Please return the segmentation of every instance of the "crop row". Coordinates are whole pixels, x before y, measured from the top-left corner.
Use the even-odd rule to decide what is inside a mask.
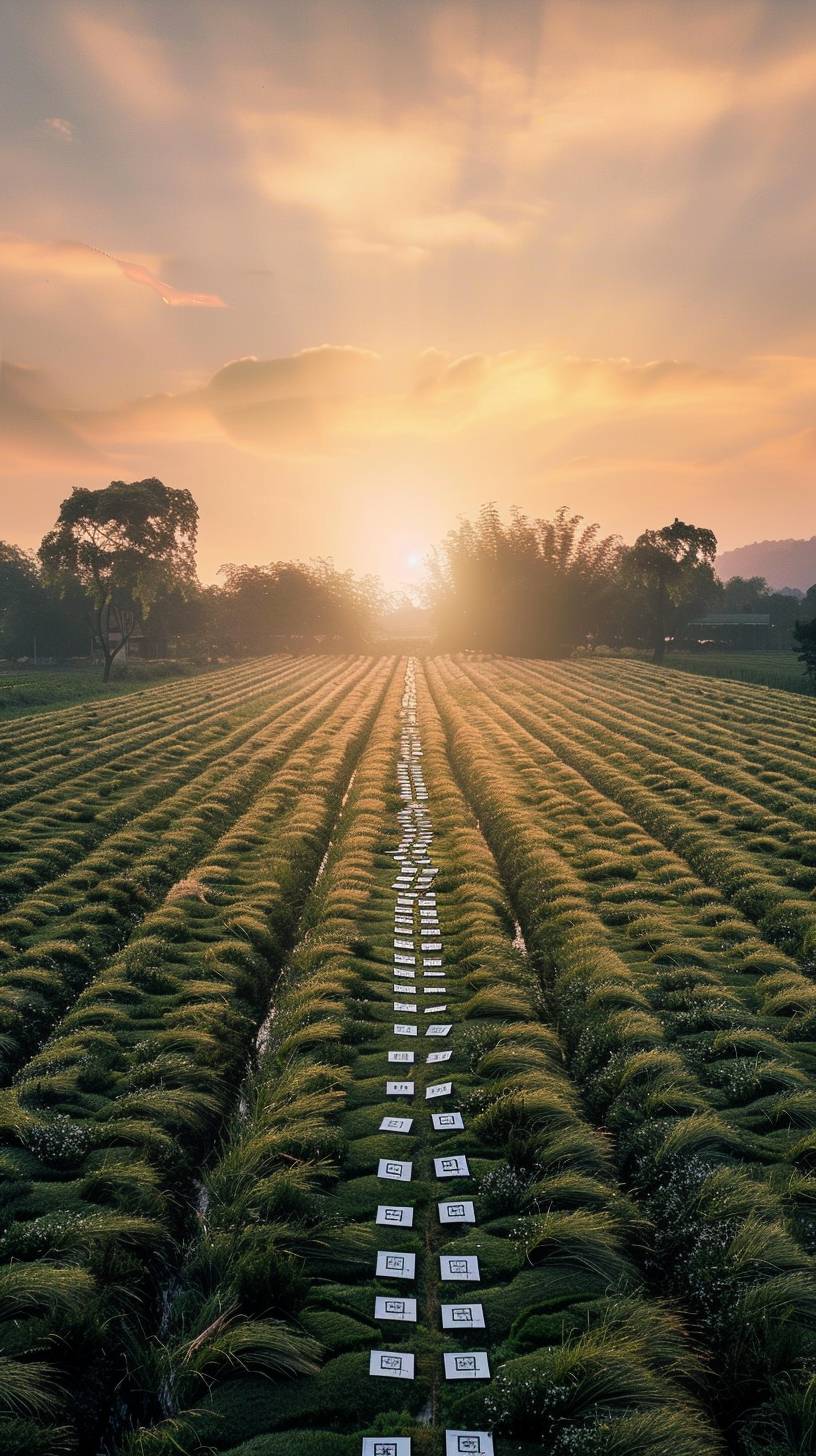
[[[168,755],[183,752],[186,735],[211,723],[214,710],[225,714],[257,700],[306,669],[320,666],[320,660],[294,663],[289,659],[267,659],[262,663],[233,669],[203,696],[200,689],[188,688],[189,696],[172,706],[142,703],[140,693],[127,700],[135,707],[129,718],[115,725],[89,718],[68,739],[62,737],[58,725],[53,725],[34,757],[6,761],[0,793],[0,821],[4,834],[30,830],[38,813],[46,815],[70,798],[76,808],[85,795],[108,797],[128,788],[130,778],[150,765],[152,752]]]
[[[624,807],[641,826],[688,862],[704,883],[719,890],[779,948],[803,961],[807,969],[816,962],[816,904],[812,893],[815,871],[811,862],[816,854],[816,835],[775,816],[771,818],[756,805],[734,807],[735,795],[699,779],[667,758],[631,741],[610,722],[603,725],[603,751],[599,747],[599,727],[587,723],[588,713],[572,709],[554,693],[505,692],[491,683],[490,675],[480,672],[474,678],[481,690],[498,703],[500,697],[520,724],[604,794]],[[550,706],[548,716],[542,717],[541,707],[546,699]],[[798,868],[786,868],[796,859]]]
[[[133,732],[128,753],[119,752],[102,767],[97,766],[57,790],[34,794],[1,816],[0,902],[6,908],[57,873],[63,872],[110,834],[153,806],[164,802],[170,793],[191,780],[202,768],[252,735],[257,722],[283,702],[290,703],[321,682],[329,683],[333,672],[324,663],[290,669],[262,685],[256,678],[252,687],[240,686],[192,716],[178,715],[161,735],[149,727]]]
[[[363,1434],[410,1435],[415,1456],[440,1452],[449,1429],[491,1428],[497,1452],[675,1452],[679,1456],[708,1456],[720,1447],[698,1404],[703,1374],[677,1317],[652,1296],[626,1248],[643,1236],[643,1220],[613,1181],[605,1140],[587,1124],[566,1074],[559,1040],[540,1018],[540,996],[524,956],[512,945],[513,920],[493,861],[451,776],[439,721],[426,695],[420,719],[434,834],[435,900],[444,943],[446,1038],[403,1042],[413,1059],[404,1072],[416,1089],[396,1101],[383,1095],[394,1038],[394,851],[396,727],[394,688],[361,761],[327,863],[276,1002],[267,1050],[249,1084],[245,1105],[208,1177],[201,1228],[191,1243],[168,1329],[145,1360],[160,1418],[124,1439],[119,1456],[159,1456],[209,1447],[239,1456],[359,1456]],[[439,1299],[479,1300],[492,1375],[488,1385],[443,1381],[442,1351],[473,1349],[474,1336],[444,1334],[439,1326]],[[422,1092],[442,1075],[451,1079],[462,1128],[432,1131]],[[415,1170],[410,1183],[382,1184],[377,1160],[394,1156],[394,1136],[380,1126],[394,1112],[412,1114],[411,1130],[398,1137],[399,1153]],[[377,1380],[368,1373],[372,1346],[415,1357],[412,1383]],[[435,1202],[444,1194],[474,1199],[477,1223],[453,1234],[438,1223]],[[446,1253],[478,1259],[480,1282],[439,1288],[438,1261]],[[376,1250],[383,1245],[416,1261],[415,1280],[395,1285],[375,1273]],[[406,1293],[416,1300],[416,1322],[394,1324],[375,1312],[375,1301]],[[378,1228],[373,1217],[389,1189],[411,1216],[411,1227]],[[432,1157],[466,1156],[470,1176],[435,1183]],[[450,1060],[427,1066],[426,1050],[448,1049]]]
[[[710,1099],[731,1123],[752,1134],[753,1153],[760,1161],[785,1164],[790,1151],[799,1147],[803,1134],[816,1128],[816,1093],[812,1090],[813,1048],[800,1041],[784,1047],[778,1033],[801,1028],[801,1018],[772,1013],[781,1004],[788,1013],[792,985],[812,989],[793,963],[759,940],[752,927],[691,875],[686,865],[641,831],[630,819],[492,704],[487,712],[477,701],[469,705],[472,723],[497,751],[506,770],[526,785],[535,784],[535,804],[547,825],[548,842],[580,883],[582,895],[604,926],[607,942],[636,974],[644,1001],[659,1017],[667,1035]],[[809,1197],[805,1189],[806,1232],[811,1239]],[[756,1012],[763,995],[769,1015]]]
[[[33,785],[62,785],[95,763],[105,763],[105,754],[129,753],[131,742],[146,730],[160,736],[179,719],[206,709],[212,698],[233,692],[237,687],[275,676],[286,665],[282,659],[266,659],[260,662],[234,667],[212,679],[189,679],[164,698],[150,689],[111,702],[93,703],[72,711],[70,721],[63,721],[65,714],[47,713],[35,719],[36,729],[28,728],[24,719],[0,736],[5,765],[4,784],[0,807],[4,808],[27,797]]]
[[[704,912],[707,898],[683,868],[624,821],[618,806],[587,790],[489,697],[482,699],[453,664],[434,662],[426,672],[447,729],[455,766],[500,865],[567,1047],[570,1068],[594,1115],[612,1137],[617,1166],[651,1229],[646,1256],[650,1280],[687,1310],[715,1375],[711,1401],[737,1451],[755,1453],[792,1440],[810,1423],[815,1392],[808,1375],[816,1347],[815,1266],[806,1248],[812,1241],[812,1137],[784,1133],[778,1147],[774,1126],[813,1126],[813,1099],[789,1053],[722,982],[716,952],[704,956],[694,944],[661,939],[671,927],[666,908],[686,904]],[[641,956],[625,956],[597,911],[599,884],[608,906],[633,904],[644,920]],[[798,1173],[786,1167],[787,1156],[804,1165]]]
[[[165,797],[165,801],[113,835],[78,866],[29,897],[0,918],[4,954],[0,963],[0,1029],[4,1038],[2,1064],[5,1076],[29,1053],[106,957],[125,944],[145,915],[194,866],[210,846],[245,809],[286,758],[337,707],[350,687],[365,676],[367,668],[348,663],[331,683],[321,679],[290,695],[252,725],[252,733],[240,732],[233,748],[227,739],[216,763],[205,753],[203,773],[196,755],[187,764],[193,780]]]
[[[1,1325],[0,1347],[10,1377],[0,1387],[6,1408],[0,1426],[0,1448],[29,1456],[64,1450],[96,1450],[100,1430],[123,1412],[112,1397],[116,1385],[128,1386],[127,1371],[143,1330],[158,1323],[174,1261],[173,1242],[189,1221],[197,1174],[232,1101],[273,983],[324,854],[346,785],[382,698],[392,667],[382,661],[346,683],[342,700],[257,790],[249,807],[157,909],[147,916],[124,950],[106,964],[3,1096],[0,1120],[1,1278],[18,1291],[21,1312]]]
[[[624,663],[616,674],[604,673],[576,663],[568,667],[552,665],[553,681],[567,681],[572,690],[580,690],[586,699],[597,703],[600,689],[604,702],[629,712],[636,708],[636,723],[657,727],[664,752],[692,750],[697,754],[696,765],[714,781],[728,784],[735,770],[741,791],[773,808],[777,806],[785,810],[788,796],[811,805],[810,825],[815,821],[812,810],[816,781],[810,742],[812,727],[806,722],[786,731],[781,710],[785,707],[776,694],[771,717],[733,701],[726,689],[710,704],[700,700],[693,681],[681,681],[682,691],[673,692],[661,674],[629,674]]]

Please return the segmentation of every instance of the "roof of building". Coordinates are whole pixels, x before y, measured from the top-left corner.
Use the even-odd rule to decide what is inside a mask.
[[[709,613],[691,621],[689,625],[706,627],[719,626],[741,626],[770,627],[771,623],[770,613]]]

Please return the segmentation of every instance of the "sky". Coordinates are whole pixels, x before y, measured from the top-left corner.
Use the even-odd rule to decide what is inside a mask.
[[[628,539],[677,515],[716,530],[723,550],[760,538],[816,533],[816,182],[816,7],[808,0],[236,0],[0,1],[0,536],[35,548],[71,488],[153,476],[193,492],[201,511],[199,572],[211,582],[224,562],[323,557],[410,589],[429,545],[488,500],[546,517],[562,504]]]

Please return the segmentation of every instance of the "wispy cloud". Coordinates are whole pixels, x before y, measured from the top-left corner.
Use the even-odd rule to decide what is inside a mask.
[[[40,131],[55,138],[62,142],[69,143],[74,140],[74,128],[72,123],[67,119],[57,116],[45,117],[40,124]]]
[[[223,308],[227,306],[221,296],[180,289],[162,280],[152,268],[143,262],[121,258],[86,244],[68,241],[44,242],[8,233],[0,234],[0,270],[33,274],[46,279],[54,277],[99,280],[123,278],[129,282],[149,287],[166,304],[173,307],[210,308]]]

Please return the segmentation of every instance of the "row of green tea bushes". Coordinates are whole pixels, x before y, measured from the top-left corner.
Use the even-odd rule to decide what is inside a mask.
[[[746,923],[689,874],[687,866],[646,835],[629,818],[516,725],[501,709],[460,698],[474,725],[528,799],[534,785],[536,810],[546,825],[548,845],[574,873],[584,900],[605,926],[608,945],[624,959],[649,1007],[658,1016],[668,1043],[697,1081],[706,1105],[714,1107],[732,1127],[746,1134],[744,1155],[768,1167],[772,1181],[789,1200],[803,1241],[811,1249],[816,1246],[816,1225],[813,1220],[816,1183],[805,1175],[791,1179],[790,1156],[809,1158],[816,1122],[816,1092],[812,1089],[816,1047],[800,1042],[786,1046],[776,1033],[787,1028],[784,1017],[761,1016],[753,1009],[770,983],[777,1000],[780,981],[813,989],[793,964],[758,939]],[[773,976],[766,973],[775,963],[782,963]]]
[[[739,738],[734,728],[720,724],[701,727],[692,702],[672,705],[667,717],[667,706],[656,707],[647,696],[606,682],[600,698],[590,682],[579,678],[568,668],[550,664],[542,671],[522,663],[512,665],[507,686],[525,696],[540,693],[607,730],[666,758],[690,773],[686,789],[697,783],[707,795],[715,784],[727,794],[715,796],[714,802],[722,802],[741,824],[745,815],[753,815],[758,807],[813,831],[816,826],[816,769],[811,758],[806,769],[800,761],[794,765],[784,751],[764,743],[760,753],[749,758],[736,750]]]
[[[408,1438],[415,1456],[442,1453],[447,1432],[492,1428],[496,1454],[673,1451],[679,1456],[708,1456],[720,1447],[698,1404],[704,1377],[676,1316],[648,1295],[626,1245],[642,1236],[642,1221],[612,1180],[605,1142],[582,1118],[557,1038],[540,1020],[536,986],[511,940],[512,918],[492,860],[452,779],[438,720],[428,700],[421,707],[425,776],[433,808],[436,901],[445,936],[445,1020],[455,1024],[452,1038],[409,1040],[414,1095],[396,1102],[383,1095],[392,1044],[394,954],[393,817],[400,803],[393,790],[396,732],[391,698],[359,767],[324,876],[313,895],[272,1024],[269,1047],[251,1083],[245,1111],[207,1180],[206,1213],[190,1250],[169,1333],[150,1367],[164,1418],[123,1441],[119,1456],[163,1456],[212,1448],[239,1456],[359,1456],[363,1434]],[[375,1175],[379,1157],[394,1156],[394,1140],[380,1126],[393,1113],[412,1113],[413,1125],[397,1142],[415,1170],[410,1183],[381,1184]],[[431,1132],[423,1091],[442,1074],[451,1077],[464,1128]],[[487,1342],[493,1380],[447,1384],[442,1378],[442,1352],[470,1350]],[[440,1299],[478,1300],[486,1328],[457,1336],[440,1330]],[[372,1346],[415,1355],[415,1380],[396,1385],[368,1374]],[[478,1223],[453,1235],[438,1223],[435,1202],[447,1193],[474,1199]],[[373,1271],[379,1244],[416,1259],[416,1280],[395,1285]],[[437,1260],[444,1254],[476,1256],[481,1282],[440,1287]],[[373,1216],[390,1188],[412,1215],[411,1227],[379,1229]],[[375,1312],[375,1300],[408,1294],[416,1299],[416,1321],[395,1324]],[[436,1182],[430,1159],[465,1154],[472,1177]],[[427,1066],[425,1049],[445,1046],[451,1060]]]
[[[816,1264],[803,1250],[779,1193],[757,1164],[757,1139],[730,1124],[669,1039],[637,973],[616,953],[579,877],[552,845],[548,820],[540,809],[534,776],[515,768],[509,747],[498,748],[471,720],[475,715],[454,667],[429,661],[425,669],[447,730],[454,763],[501,869],[565,1041],[571,1073],[613,1141],[616,1163],[649,1224],[647,1264],[653,1286],[686,1307],[710,1363],[712,1403],[734,1450],[752,1456],[781,1449],[772,1433],[789,1428],[793,1449],[812,1416],[815,1387],[810,1383],[816,1349]]]
[[[775,650],[714,651],[713,650],[680,652],[672,650],[663,666],[667,669],[690,674],[761,685],[768,688],[812,696],[815,685],[791,651]]]
[[[691,871],[688,863],[649,835],[618,804],[593,786],[590,775],[581,774],[541,738],[538,718],[532,719],[512,691],[497,689],[490,678],[484,684],[470,671],[461,690],[491,730],[501,723],[507,749],[537,774],[539,794],[548,796],[549,831],[558,850],[582,864],[582,875],[614,936],[617,931],[643,952],[641,971],[697,963],[715,955],[717,973],[725,975],[733,995],[764,1018],[764,1030],[800,1044],[796,1051],[807,1073],[813,1074],[816,1037],[816,989],[791,957],[759,936],[752,923]]]
[[[665,729],[667,744],[675,739],[690,744],[705,756],[717,749],[717,767],[731,764],[752,777],[753,793],[772,791],[783,781],[785,793],[807,794],[807,779],[813,780],[812,753],[810,749],[814,705],[807,705],[811,720],[787,728],[779,712],[766,713],[761,702],[757,713],[733,699],[729,686],[722,689],[713,703],[701,699],[694,679],[680,680],[680,691],[669,690],[661,673],[629,676],[624,669],[617,675],[598,675],[576,664],[569,676],[574,686],[580,685],[597,700],[600,691],[612,701],[625,702],[630,709],[635,702],[645,721]]]
[[[104,961],[127,942],[148,913],[176,883],[182,882],[234,820],[238,819],[289,756],[341,705],[349,689],[368,675],[369,667],[349,663],[330,688],[324,681],[294,695],[262,718],[249,738],[242,733],[237,747],[227,751],[191,782],[109,839],[77,866],[0,917],[4,953],[0,959],[0,1082],[5,1081],[25,1056],[31,1052]],[[194,879],[189,892],[197,893]]]
[[[360,1408],[360,1379],[367,1379],[367,1359],[356,1363],[350,1377],[347,1359],[334,1368],[333,1351],[346,1332],[356,1337],[351,1350],[369,1342],[373,1325],[365,1296],[369,1288],[376,1240],[357,1209],[347,1215],[337,1200],[338,1180],[345,1178],[348,1147],[341,1120],[365,1027],[367,981],[385,973],[390,950],[391,921],[379,926],[382,965],[371,967],[376,953],[365,935],[377,866],[385,864],[384,825],[394,803],[393,784],[402,680],[396,673],[356,770],[322,873],[309,898],[287,969],[276,987],[258,1061],[252,1067],[220,1153],[205,1174],[200,1223],[189,1243],[167,1325],[143,1353],[142,1372],[149,1422],[124,1438],[118,1450],[153,1456],[236,1445],[246,1434],[281,1427],[294,1453],[292,1400],[300,1404],[319,1426],[324,1408],[332,1421]],[[319,1371],[322,1389],[305,1408],[300,1377]],[[348,1278],[364,1282],[359,1294],[336,1286]],[[315,1314],[306,1310],[315,1295]]]
[[[704,883],[721,891],[777,947],[803,961],[807,970],[816,964],[816,901],[809,885],[812,874],[813,835],[778,818],[773,821],[774,837],[734,844],[733,839],[741,834],[735,815],[726,812],[727,791],[697,784],[689,791],[679,785],[691,776],[622,737],[613,753],[613,735],[605,729],[603,746],[599,748],[599,732],[586,727],[582,715],[564,706],[556,727],[555,717],[542,721],[540,713],[527,709],[516,694],[505,700],[519,723],[604,794],[624,807],[641,826],[687,861]],[[771,848],[776,845],[799,862],[798,870],[783,870],[789,861]],[[804,879],[803,889],[792,883],[797,873]]]
[[[161,740],[152,745],[149,730],[134,735],[135,754],[121,754],[83,779],[74,781],[60,794],[53,790],[18,805],[0,817],[0,902],[7,908],[26,893],[66,869],[110,835],[194,779],[223,752],[227,754],[257,731],[257,724],[308,695],[318,684],[328,685],[349,664],[337,661],[333,670],[317,667],[277,677],[276,683],[220,701],[195,724],[184,718]]]
[[[19,1370],[19,1394],[5,1402],[0,1449],[33,1456],[60,1449],[53,1427],[66,1429],[69,1448],[91,1454],[116,1405],[113,1392],[125,1380],[140,1331],[161,1318],[162,1296],[174,1263],[172,1242],[189,1224],[195,1180],[232,1101],[274,982],[331,835],[343,793],[380,704],[392,667],[380,661],[346,691],[343,701],[262,788],[251,805],[196,868],[195,877],[181,883],[78,999],[41,1052],[27,1063],[0,1103],[0,1265],[33,1270],[32,1277],[75,1271],[91,1277],[81,1307],[45,1320],[39,1313],[17,1320],[3,1353]],[[41,1397],[35,1389],[44,1361],[52,1367]],[[26,1394],[27,1366],[33,1366],[35,1387],[30,1400]]]
[[[767,771],[769,755],[775,768],[787,774],[800,767],[810,774],[813,760],[809,752],[814,706],[776,693],[767,694],[749,689],[737,689],[730,681],[710,684],[689,678],[679,678],[649,666],[620,662],[604,667],[601,663],[571,664],[570,673],[576,683],[583,682],[597,697],[608,691],[626,693],[643,703],[671,729],[674,713],[684,714],[690,738],[705,746],[710,737],[732,749],[759,773]],[[796,714],[788,713],[792,700]]]
[[[29,721],[18,721],[0,728],[0,748],[5,766],[3,783],[11,783],[16,779],[22,789],[26,788],[26,770],[31,774],[38,767],[49,767],[55,741],[67,747],[71,755],[88,749],[90,732],[117,740],[122,733],[151,723],[158,727],[179,712],[191,712],[205,707],[212,697],[242,681],[251,681],[258,671],[267,671],[284,661],[279,658],[264,658],[191,680],[162,685],[130,697],[103,703],[91,703],[62,712],[42,713]]]
[[[20,816],[8,815],[8,810],[22,803],[24,819],[37,808],[59,803],[69,794],[80,800],[84,792],[109,777],[115,785],[118,777],[144,767],[155,744],[157,752],[188,726],[191,730],[201,720],[209,719],[213,705],[226,707],[254,698],[297,673],[297,666],[273,658],[251,668],[233,669],[234,676],[220,679],[205,696],[188,686],[189,698],[176,703],[153,702],[117,725],[97,721],[88,714],[84,723],[66,737],[58,721],[50,722],[50,731],[34,756],[19,756],[4,769],[0,798],[3,828],[18,822]]]
[[[86,702],[76,706],[49,711],[0,725],[0,752],[8,762],[48,747],[54,734],[65,740],[81,743],[89,723],[109,734],[116,734],[133,722],[140,723],[147,717],[157,721],[181,708],[189,710],[198,705],[205,705],[211,693],[220,692],[223,685],[236,681],[236,672],[247,679],[260,669],[265,670],[276,663],[282,666],[291,659],[275,656],[250,661],[215,671],[141,688],[136,692],[102,701]]]
[[[640,1213],[614,1180],[607,1140],[588,1124],[538,983],[515,941],[516,922],[494,859],[451,772],[444,729],[424,681],[420,685],[426,780],[433,792],[435,825],[440,833],[441,895],[447,887],[463,1000],[461,1097],[468,1129],[464,1145],[476,1176],[479,1228],[455,1246],[476,1253],[492,1273],[494,1288],[485,1294],[485,1312],[491,1334],[494,1386],[485,1397],[449,1397],[448,1425],[486,1420],[507,1442],[506,1450],[637,1453],[650,1450],[718,1451],[720,1442],[699,1409],[703,1372],[676,1311],[651,1295],[630,1251],[648,1242],[648,1230]]]
[[[781,692],[709,679],[691,680],[675,676],[667,671],[656,671],[653,666],[628,660],[607,663],[612,679],[639,685],[646,690],[665,697],[667,701],[687,701],[699,699],[701,712],[716,716],[721,710],[732,715],[733,721],[751,725],[751,731],[766,732],[775,741],[784,740],[793,751],[805,748],[812,724],[813,705],[801,698]],[[602,682],[605,676],[604,664],[592,662],[590,671]]]

